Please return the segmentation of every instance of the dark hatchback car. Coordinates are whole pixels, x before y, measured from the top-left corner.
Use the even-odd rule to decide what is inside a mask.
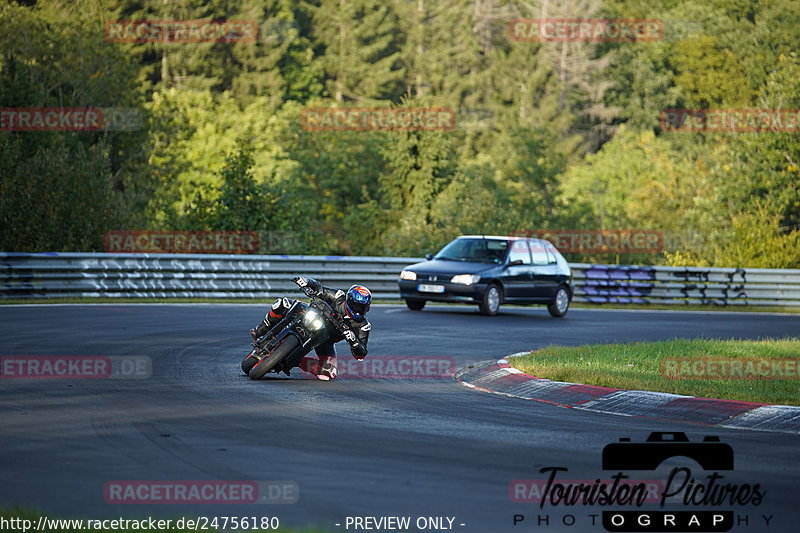
[[[553,317],[562,317],[567,313],[572,296],[571,272],[567,261],[550,242],[541,239],[492,236],[461,236],[452,241],[433,257],[427,256],[428,260],[408,266],[402,271],[398,282],[401,296],[411,310],[421,310],[427,301],[478,304],[481,312],[487,315],[495,315],[502,303],[517,304],[545,304]]]

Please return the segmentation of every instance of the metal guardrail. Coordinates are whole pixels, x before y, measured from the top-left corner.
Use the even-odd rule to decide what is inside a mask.
[[[646,304],[754,305],[800,306],[800,270],[647,266],[571,264],[575,288],[574,301],[598,303]]]
[[[377,299],[399,299],[397,280],[401,268],[422,258],[369,257],[160,254],[26,253],[0,253],[0,263],[3,269],[0,298],[128,297],[145,298],[271,298],[285,295],[300,297],[300,293],[290,279],[293,275],[304,274],[313,276],[328,286],[345,287],[357,282],[368,285]],[[665,304],[756,305],[800,306],[800,270],[716,268],[572,264],[576,302],[639,304],[656,303]]]
[[[297,274],[309,275],[330,286],[348,286],[356,282],[368,285],[377,299],[400,299],[396,280],[403,267],[419,259],[372,257],[233,255],[167,254],[102,254],[74,253],[40,254],[0,253],[0,262],[3,268],[0,298],[116,297],[151,298],[271,298],[285,295],[299,297],[303,295],[289,279]]]

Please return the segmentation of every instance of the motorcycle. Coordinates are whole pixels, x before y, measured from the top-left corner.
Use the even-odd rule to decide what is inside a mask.
[[[299,301],[295,301],[283,318],[253,343],[254,348],[244,359],[241,364],[243,372],[254,380],[262,379],[269,372],[290,374],[291,369],[299,366],[301,359],[317,346],[332,340],[327,326],[331,325],[343,335],[350,329],[333,307],[323,300],[309,287],[299,287],[311,299],[309,304]]]

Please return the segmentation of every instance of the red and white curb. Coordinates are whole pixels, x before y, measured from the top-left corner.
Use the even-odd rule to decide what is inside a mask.
[[[658,392],[625,390],[555,381],[532,376],[510,366],[507,358],[523,355],[528,352],[523,352],[492,362],[481,363],[459,370],[455,375],[455,380],[470,388],[491,393],[566,407],[608,414],[693,423],[731,428],[794,433],[800,433],[800,407],[770,405],[739,401],[710,399]]]

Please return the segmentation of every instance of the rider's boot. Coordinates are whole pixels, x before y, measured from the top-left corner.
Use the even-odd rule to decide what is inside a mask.
[[[250,330],[250,333],[254,341],[268,332],[270,328],[283,318],[283,315],[275,311],[277,310],[281,304],[281,300],[279,299],[272,305],[272,309],[267,314],[260,324],[255,328]]]
[[[334,356],[319,356],[321,368],[317,375],[318,379],[323,380],[328,380],[337,378],[336,357]]]
[[[305,372],[312,374],[317,377],[322,368],[320,361],[316,358],[308,356],[303,356],[299,364],[300,368]]]
[[[321,380],[326,380],[335,379],[337,375],[336,362],[336,358],[333,356],[319,356],[319,359],[307,356],[302,358],[299,365],[302,370],[316,376]]]
[[[256,328],[250,330],[250,333],[254,341],[265,334],[271,327],[265,318]]]

